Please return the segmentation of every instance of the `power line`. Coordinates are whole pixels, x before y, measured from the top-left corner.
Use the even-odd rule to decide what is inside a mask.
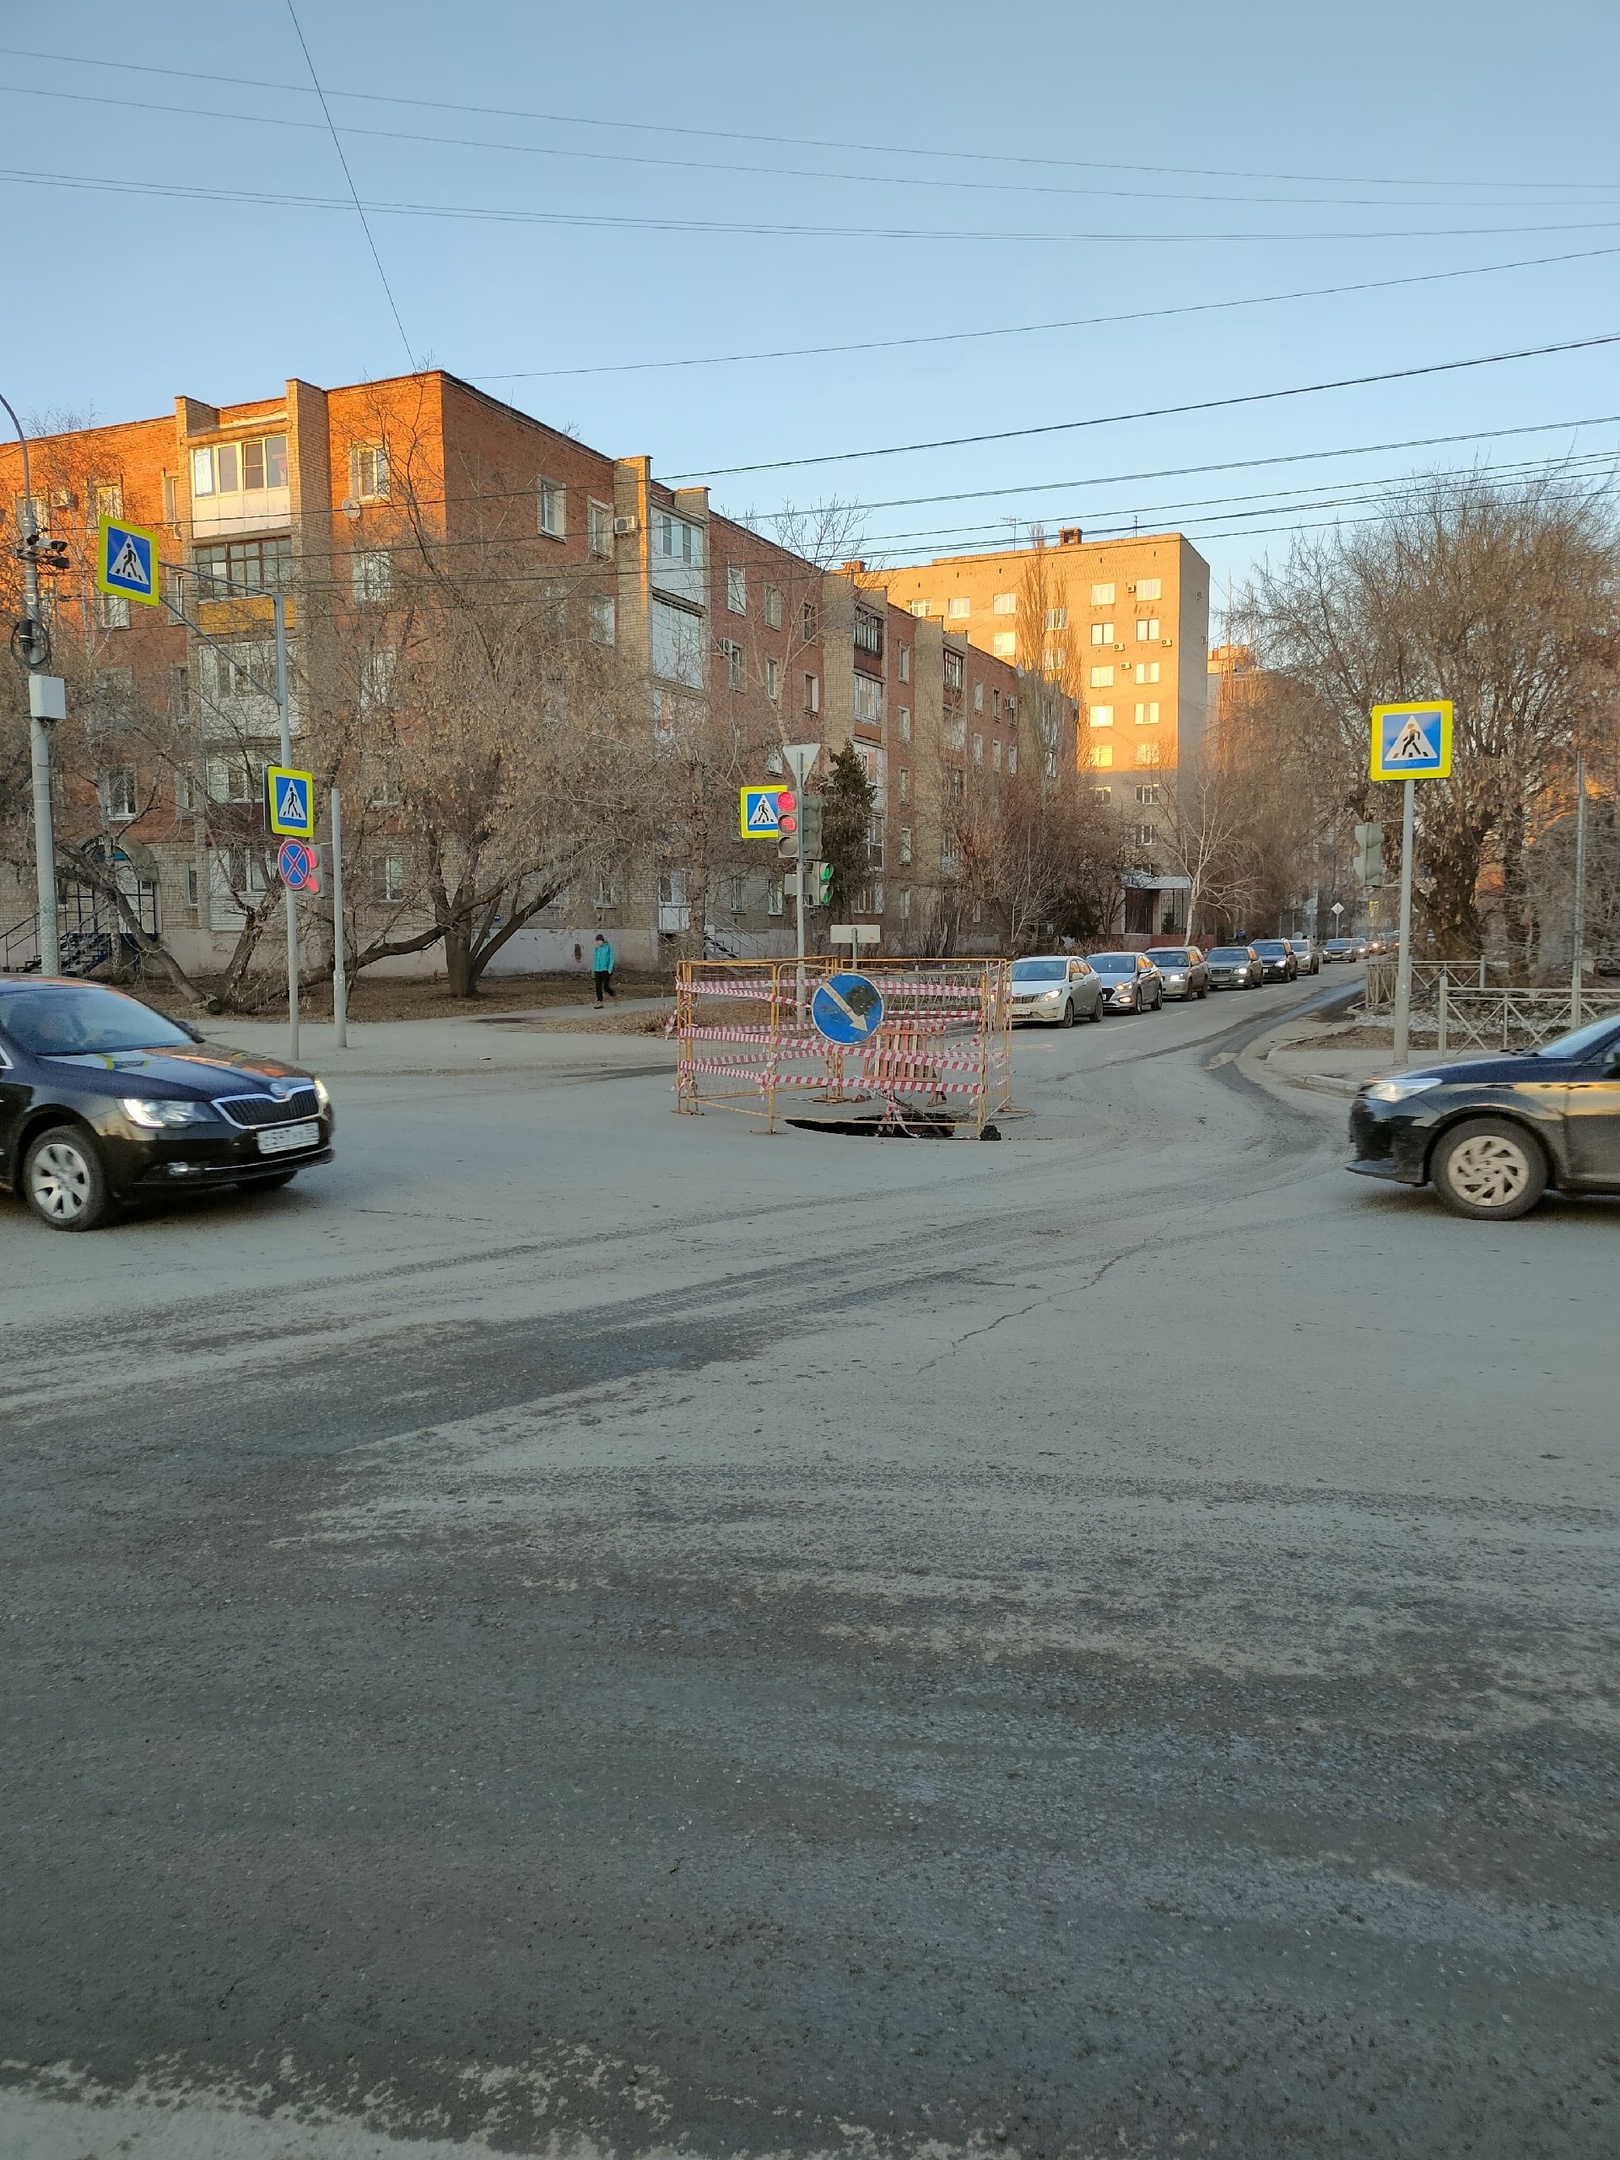
[[[1030,181],[991,181],[663,157],[620,151],[596,151],[554,144],[530,144],[428,134],[419,131],[345,125],[342,134],[374,140],[489,151],[505,154],[667,170],[961,192],[1040,195],[1153,202],[1238,203],[1277,207],[1434,208],[1434,204],[1424,198],[1289,196],[1067,186]],[[30,85],[0,84],[0,93],[257,126],[335,133],[329,111],[324,122],[277,115],[237,112]],[[1469,208],[1528,209],[1532,202],[1475,200]],[[1588,197],[1586,207],[1603,207],[1616,201],[1612,190]]]
[[[1452,190],[1503,186],[1501,175],[1478,179],[1277,173],[1240,169],[1167,166],[1116,161],[1053,158],[1019,154],[790,136],[488,106],[365,91],[335,90],[330,94],[341,99],[560,125],[718,141],[745,142],[784,147],[848,151],[897,157],[1035,167],[1046,169],[1136,172],[1180,177],[1260,180],[1277,184],[1407,186]],[[0,48],[0,56],[44,61],[53,65],[90,67],[307,95],[304,86],[253,78],[17,48]],[[1535,180],[1509,183],[1542,192],[1611,187],[1613,182]]]
[[[363,205],[359,197],[338,132],[335,126],[292,0],[286,0],[287,10],[296,34],[356,211],[404,347],[408,364],[414,371],[416,362]]]
[[[1466,359],[1266,391],[1015,429],[988,431],[971,435],[710,469],[709,474],[681,473],[664,476],[667,484],[803,468],[1047,436],[1084,429],[1238,407],[1331,391],[1423,377],[1620,343],[1620,332]]]
[[[326,210],[360,208],[369,214],[578,229],[698,233],[735,237],[951,242],[1029,243],[1049,246],[1094,244],[1173,245],[1320,243],[1494,237],[1561,232],[1611,232],[1620,226],[1620,219],[1461,227],[1292,231],[1229,231],[1150,232],[1139,229],[1055,232],[977,228],[852,226],[555,211],[373,200],[368,202],[265,190],[214,188],[0,168],[0,178],[16,184],[167,199]]]
[[[1241,298],[1194,303],[1084,318],[805,347],[553,369],[468,374],[467,380],[480,383],[543,380],[691,368],[880,351],[1125,324],[1397,288],[1606,257],[1620,253],[1618,246],[1499,263]]]

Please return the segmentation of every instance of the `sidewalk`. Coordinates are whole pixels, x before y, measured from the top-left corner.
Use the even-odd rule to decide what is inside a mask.
[[[1349,1101],[1366,1082],[1395,1069],[1392,1040],[1373,1046],[1362,1040],[1369,1031],[1367,1022],[1286,1022],[1255,1041],[1242,1054],[1240,1061],[1261,1084],[1308,1091]],[[1477,1049],[1439,1054],[1430,1046],[1413,1045],[1408,1061],[1409,1070],[1476,1061],[1481,1054]]]
[[[539,1079],[569,1079],[614,1072],[673,1069],[678,1047],[664,1036],[614,1024],[616,1020],[655,1019],[668,1007],[668,999],[623,1000],[598,1020],[594,1006],[552,1007],[485,1017],[349,1023],[349,1048],[337,1049],[331,1020],[310,1021],[301,1026],[298,1063],[333,1083],[353,1077],[464,1076],[527,1072]],[[205,1023],[209,1042],[281,1058],[289,1056],[287,1020],[244,1019],[224,1014]]]

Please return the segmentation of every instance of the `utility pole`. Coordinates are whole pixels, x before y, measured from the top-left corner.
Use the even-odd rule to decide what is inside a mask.
[[[1587,801],[1584,752],[1577,757],[1575,859],[1572,929],[1571,1030],[1580,1028],[1582,1018],[1585,918],[1585,874]]]
[[[34,510],[27,437],[10,401],[0,397],[17,433],[21,449],[23,490],[20,555],[24,594],[24,618],[13,637],[13,649],[30,673],[31,763],[38,919],[37,936],[41,975],[51,978],[60,974],[59,928],[55,866],[50,735],[45,713],[51,701],[43,692],[42,672],[51,658],[49,636],[41,617],[38,566],[39,532]]]
[[[341,811],[340,790],[335,786],[330,790],[331,864],[333,920],[333,1003],[335,1046],[347,1049],[347,987]]]
[[[1406,1067],[1409,1056],[1410,1016],[1412,974],[1411,931],[1415,829],[1415,781],[1409,778],[1403,782],[1402,850],[1399,910],[1399,941],[1393,1023],[1394,1037],[1393,1046],[1394,1062],[1397,1069]]]
[[[273,609],[275,664],[275,690],[279,721],[281,762],[286,767],[292,762],[284,591],[278,587],[272,594]],[[288,979],[289,1060],[296,1064],[300,1055],[298,959],[299,950],[296,893],[284,881]]]

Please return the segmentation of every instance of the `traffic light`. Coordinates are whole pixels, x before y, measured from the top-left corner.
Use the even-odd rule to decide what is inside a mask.
[[[824,861],[811,864],[811,892],[813,904],[824,906],[830,905],[833,876],[833,867],[830,863]]]
[[[1364,888],[1379,886],[1383,880],[1383,826],[1377,823],[1360,823],[1354,828],[1356,847],[1355,867],[1358,881]]]
[[[776,797],[779,833],[784,836],[791,836],[797,832],[797,798],[791,790],[779,790]]]
[[[820,857],[822,842],[822,801],[820,795],[806,795],[801,812],[805,856],[809,858]]]

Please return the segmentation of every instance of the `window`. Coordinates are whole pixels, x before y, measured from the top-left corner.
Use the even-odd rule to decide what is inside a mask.
[[[764,664],[766,693],[770,700],[775,701],[779,698],[780,669],[778,660],[773,657],[767,657]]]
[[[899,706],[898,711],[898,733],[901,742],[908,743],[912,740],[912,719],[910,706]]]
[[[731,690],[742,690],[746,684],[745,655],[743,645],[733,640],[719,640],[718,649],[726,663],[727,685]]]
[[[1092,687],[1113,687],[1115,679],[1115,671],[1113,665],[1097,665],[1090,669],[1090,683]]]
[[[1018,754],[1016,744],[1009,744],[1007,755],[1007,768],[1009,775],[1016,775]]]
[[[97,617],[100,627],[106,630],[124,630],[130,627],[129,601],[126,596],[98,593],[96,597],[97,607]]]
[[[1001,708],[1002,694],[1000,689],[996,688],[993,692],[993,714],[999,719]]]
[[[162,480],[163,496],[163,521],[172,525],[178,523],[178,475],[171,473],[165,473]]]
[[[747,603],[747,575],[745,566],[728,566],[726,584],[728,611],[745,616]]]
[[[117,519],[123,515],[123,490],[120,482],[98,482],[92,487],[94,514],[98,522],[103,517]]]
[[[781,917],[784,911],[783,900],[783,884],[781,878],[771,877],[767,884],[767,914],[773,917]]]
[[[984,684],[980,681],[973,685],[973,710],[977,713],[982,713],[984,709]]]
[[[292,572],[292,541],[289,534],[196,547],[193,559],[197,575],[197,597],[202,600],[258,594],[290,587]],[[174,597],[184,605],[178,590]]]
[[[398,855],[388,855],[373,859],[371,866],[373,900],[380,904],[396,905],[404,901],[406,890],[406,868],[404,858]]]
[[[746,876],[734,874],[729,878],[729,902],[730,912],[734,915],[740,915],[746,912],[747,903],[746,884]]]
[[[1002,766],[1002,741],[998,738],[992,742],[992,766],[994,771],[1000,773]]]
[[[972,739],[972,756],[974,767],[982,769],[983,761],[984,740],[981,734],[975,733]]]
[[[605,558],[611,557],[613,552],[613,512],[610,505],[587,498],[587,542],[589,551],[592,555]]]
[[[1006,700],[1006,718],[1009,725],[1013,724],[1016,719],[1017,711],[1017,699],[1013,693],[1009,693]]]
[[[802,635],[805,642],[814,642],[819,636],[819,611],[815,602],[807,600],[802,603],[801,612]],[[857,645],[859,642],[859,624],[857,620]]]
[[[1158,837],[1156,825],[1145,823],[1135,827],[1134,832],[1136,844],[1145,847],[1156,846]]]
[[[1161,598],[1162,586],[1161,579],[1155,578],[1137,580],[1134,590],[1136,598],[1141,601],[1157,601]]]
[[[1069,611],[1064,607],[1056,607],[1047,609],[1045,617],[1045,627],[1048,632],[1067,629],[1069,620]]]
[[[1113,727],[1115,718],[1114,707],[1110,704],[1101,704],[1090,707],[1089,719],[1092,729]]]
[[[1093,743],[1090,748],[1091,763],[1094,769],[1106,769],[1112,767],[1114,760],[1113,744],[1109,743]]]
[[[903,646],[898,649],[897,658],[898,678],[901,683],[911,682],[911,647]]]
[[[1135,664],[1135,679],[1138,684],[1159,683],[1161,676],[1161,663],[1157,661],[1151,662],[1139,662]]]
[[[992,634],[992,652],[996,657],[1011,659],[1016,655],[1016,634],[1012,632],[997,632]]]
[[[881,662],[884,649],[882,617],[858,607],[854,614],[853,641],[855,651],[874,661]]]
[[[768,628],[779,630],[782,626],[782,595],[780,589],[768,584],[764,590],[763,605],[764,621]]]
[[[612,596],[596,594],[588,597],[588,619],[590,640],[599,646],[612,647],[616,645],[616,601]]]
[[[1097,647],[1105,647],[1114,644],[1114,624],[1110,621],[1094,622],[1091,627],[1091,643]]]
[[[1139,642],[1157,642],[1160,637],[1160,620],[1156,618],[1141,618],[1136,622],[1136,637]]]
[[[883,684],[874,678],[856,673],[853,683],[853,720],[875,729],[881,728],[883,717]]]
[[[802,679],[803,697],[802,710],[807,717],[819,713],[819,678],[815,673],[806,672]]]
[[[909,768],[901,767],[898,774],[898,787],[899,799],[902,804],[908,803],[910,799],[910,773]]]
[[[561,540],[566,535],[566,490],[563,485],[543,477],[538,480],[538,530],[541,535]]]
[[[1113,605],[1117,596],[1114,582],[1093,583],[1090,593],[1090,600],[1093,607]]]
[[[114,667],[97,670],[94,677],[94,688],[98,707],[124,704],[133,697],[133,670],[128,667]]]
[[[107,820],[127,821],[136,817],[136,774],[133,768],[120,768],[103,773],[100,785],[101,804],[104,816]]]
[[[930,612],[930,603],[924,600],[910,602],[908,612],[915,618],[926,618]]]
[[[194,910],[199,906],[199,875],[195,865],[186,867],[185,880],[186,905]]]
[[[171,716],[177,725],[184,726],[189,724],[191,717],[189,677],[189,668],[184,665],[170,665],[170,708]]]
[[[397,661],[397,653],[392,646],[381,646],[362,651],[358,658],[358,701],[361,711],[386,705],[390,699]]]
[[[239,442],[225,442],[195,449],[191,453],[191,490],[194,498],[285,488],[288,483],[287,440],[285,434]]]
[[[1015,616],[1017,612],[1017,594],[1012,592],[1008,592],[995,595],[992,604],[992,610],[995,615]]]
[[[697,569],[703,566],[703,533],[702,528],[670,513],[660,512],[653,519],[653,551],[656,558],[671,565],[678,564]]]
[[[388,550],[355,551],[351,557],[352,596],[356,605],[378,605],[388,602],[392,593],[392,556]]]
[[[950,620],[965,620],[971,616],[971,600],[965,596],[954,596],[948,601],[947,614]]]
[[[237,757],[209,759],[206,774],[207,793],[210,801],[239,804],[253,803],[259,792],[256,774],[247,760]],[[243,889],[239,880],[233,888],[239,891]]]
[[[912,829],[909,824],[903,824],[899,829],[899,860],[902,865],[909,865],[913,859],[913,842]]]
[[[1055,753],[1049,750],[1045,754],[1043,762],[1043,768],[1046,779],[1056,779],[1057,762]]]
[[[599,873],[597,877],[596,892],[596,906],[599,910],[612,908],[616,903],[615,888],[611,877],[605,873]]]
[[[378,759],[374,762],[368,759],[367,766],[371,777],[367,799],[370,805],[383,808],[400,806],[402,800],[400,782],[397,770],[390,761]]]
[[[30,506],[35,530],[42,539],[49,535],[49,508],[47,496],[40,494],[34,495],[31,500],[19,492],[13,497],[16,527],[20,539],[26,533]]]
[[[1093,791],[1095,802],[1101,805],[1111,804],[1112,796],[1112,786],[1105,785],[1096,787]]]
[[[1154,805],[1159,801],[1159,787],[1156,783],[1136,786],[1135,799],[1139,805]]]
[[[943,654],[944,670],[944,682],[947,689],[959,690],[963,687],[965,676],[965,663],[963,653],[948,648]]]
[[[899,897],[899,906],[900,920],[903,927],[910,925],[912,910],[912,894],[910,888],[902,888]]]
[[[1160,701],[1138,701],[1135,706],[1135,723],[1140,726],[1158,724],[1160,717]]]
[[[1153,740],[1143,740],[1136,744],[1136,761],[1139,767],[1157,767],[1160,762],[1160,744]]]
[[[699,690],[704,687],[704,639],[702,617],[654,598],[651,610],[651,652],[653,673]]]

